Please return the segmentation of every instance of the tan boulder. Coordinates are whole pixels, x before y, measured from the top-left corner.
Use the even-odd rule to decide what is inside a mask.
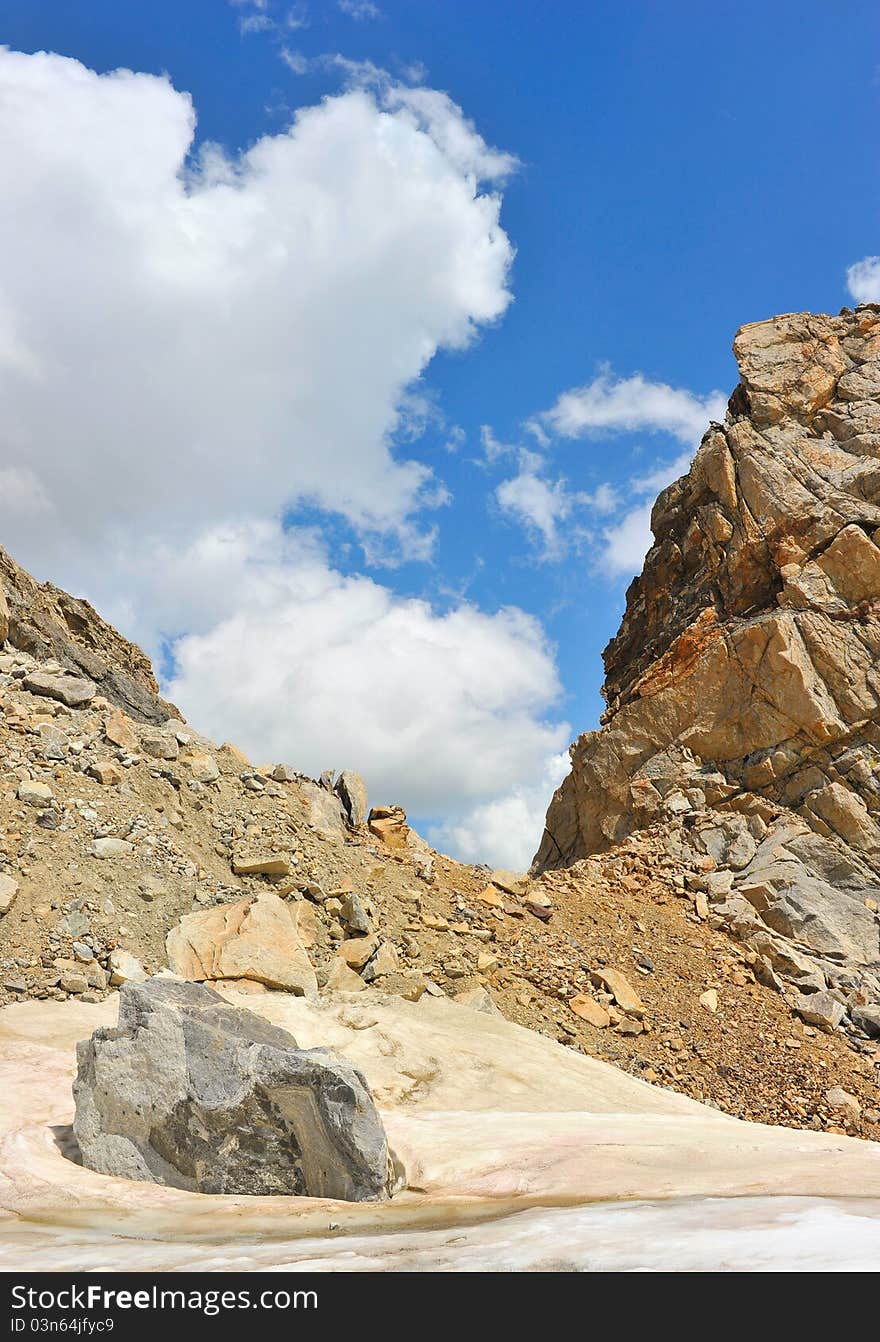
[[[569,1007],[575,1015],[597,1028],[607,1028],[611,1022],[611,1017],[606,1009],[592,998],[585,994],[578,994],[569,1000]]]
[[[410,831],[406,821],[406,814],[401,807],[378,807],[371,810],[368,822],[368,829],[387,846],[394,849],[407,849]]]
[[[106,739],[118,747],[130,753],[136,753],[139,748],[139,739],[135,725],[132,720],[122,710],[116,709],[105,719],[104,728],[104,734]]]
[[[118,948],[111,951],[109,958],[110,982],[112,986],[119,986],[124,983],[145,981],[148,976],[141,960],[126,949]]]
[[[341,942],[339,946],[339,954],[349,967],[355,969],[362,969],[377,950],[379,943],[379,937],[375,933],[370,935],[350,938]]]
[[[232,861],[233,872],[240,875],[255,874],[280,877],[289,875],[292,869],[289,855],[261,849],[240,849],[234,853]]]
[[[359,992],[365,990],[366,984],[359,974],[347,964],[344,958],[337,956],[331,963],[326,982],[326,990],[333,992]]]
[[[640,1016],[644,1014],[644,1006],[639,995],[622,972],[612,968],[603,968],[593,971],[591,976],[594,981],[611,993],[619,1007],[626,1013],[631,1015]]]
[[[299,995],[316,993],[317,985],[314,971],[287,904],[270,891],[231,905],[219,905],[187,915],[167,934],[166,949],[171,970],[182,977],[196,981],[249,979]]]
[[[214,756],[206,753],[195,753],[187,756],[186,761],[195,780],[201,783],[206,784],[216,781],[220,776],[220,769]]]

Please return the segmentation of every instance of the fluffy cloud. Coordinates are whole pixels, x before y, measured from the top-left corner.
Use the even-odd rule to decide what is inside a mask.
[[[439,348],[461,348],[507,307],[511,246],[498,221],[499,198],[478,185],[509,170],[510,159],[489,149],[446,96],[427,90],[350,91],[300,112],[288,133],[264,137],[237,159],[210,145],[190,160],[195,120],[190,100],[163,79],[121,71],[102,77],[60,56],[19,54],[0,50],[0,172],[14,186],[0,201],[0,385],[5,411],[0,437],[5,468],[28,473],[54,521],[38,535],[7,498],[0,498],[2,534],[24,559],[54,569],[103,552],[109,535],[136,527],[180,538],[219,518],[268,516],[304,500],[340,513],[359,529],[413,539],[411,516],[420,505],[441,500],[426,468],[393,452],[404,393]]]
[[[337,513],[368,544],[425,556],[432,536],[419,510],[443,503],[446,492],[425,466],[406,459],[406,444],[433,413],[418,379],[438,349],[461,349],[506,309],[512,248],[499,223],[498,187],[514,160],[490,148],[445,94],[375,80],[300,111],[288,132],[264,137],[237,158],[209,144],[192,155],[195,115],[190,100],[164,79],[123,71],[100,76],[71,59],[0,51],[0,166],[7,188],[0,200],[0,536],[23,563],[90,597],[153,653],[170,647],[177,661],[169,691],[197,725],[262,757],[286,757],[305,771],[346,764],[364,772],[374,794],[436,817],[482,805],[537,775],[569,733],[551,711],[559,690],[552,653],[537,623],[515,609],[485,613],[467,603],[439,611],[363,576],[343,576],[316,531],[281,524],[300,503]],[[510,861],[510,836],[500,835],[484,860]]]
[[[701,396],[689,390],[647,380],[641,373],[617,379],[606,366],[592,382],[561,393],[554,405],[525,424],[545,455],[499,441],[490,426],[482,427],[482,447],[489,467],[509,458],[518,459],[519,473],[499,484],[494,495],[502,510],[521,523],[546,560],[560,560],[573,548],[589,547],[600,570],[615,579],[637,573],[651,543],[650,516],[653,497],[688,469],[693,453],[711,420],[722,420],[727,403],[720,391]],[[564,478],[549,478],[548,457],[558,439],[602,437],[639,433],[659,435],[688,446],[641,475],[633,475],[624,487],[607,481],[590,491],[572,491]]]
[[[631,577],[639,572],[652,542],[650,523],[652,503],[641,503],[623,514],[618,523],[603,530],[599,563],[602,570],[612,578]]]
[[[880,256],[869,256],[849,267],[847,271],[847,284],[850,295],[859,303],[880,302]]]
[[[606,368],[589,384],[563,392],[552,407],[537,417],[537,427],[558,436],[569,438],[615,432],[667,433],[682,442],[697,444],[711,419],[723,418],[726,400],[718,391],[701,398],[688,390],[649,380],[638,374],[617,380]]]
[[[561,752],[546,759],[541,770],[535,773],[536,782],[531,785],[516,785],[510,792],[477,806],[468,814],[429,831],[431,841],[440,848],[457,852],[466,860],[478,863],[487,861],[487,853],[498,854],[497,861],[514,870],[526,870],[541,841],[546,811],[553,793],[568,772],[570,765],[568,752]]]
[[[540,778],[545,759],[568,741],[568,724],[546,720],[560,692],[553,656],[538,622],[514,608],[489,615],[466,603],[439,613],[423,601],[402,598],[365,576],[344,576],[330,566],[314,536],[276,535],[265,529],[211,533],[176,559],[185,576],[181,615],[193,619],[201,600],[231,582],[229,612],[224,618],[215,606],[207,613],[205,633],[185,635],[175,646],[176,674],[167,690],[189,717],[212,735],[231,736],[258,760],[288,759],[313,775],[328,767],[360,769],[377,801],[404,802],[411,812],[432,815],[461,811],[507,790],[512,780]],[[484,861],[509,857],[509,844],[483,848]]]
[[[694,452],[710,421],[723,419],[727,400],[717,391],[701,396],[687,389],[648,380],[640,373],[617,379],[607,367],[589,384],[563,392],[551,408],[532,419],[528,426],[543,447],[556,438],[578,438],[641,433],[665,436],[688,447],[641,476],[632,476],[625,491],[606,483],[591,495],[564,496],[551,492],[545,501],[546,508],[557,506],[555,521],[571,512],[564,512],[566,499],[574,499],[596,513],[618,513],[611,523],[599,528],[598,568],[614,579],[637,573],[651,544],[650,516],[653,497],[687,469]],[[545,542],[545,553],[551,553],[552,530]],[[624,494],[630,499],[630,507],[623,507]]]
[[[592,493],[571,490],[565,478],[549,479],[546,474],[546,462],[537,454],[520,449],[518,474],[502,482],[495,491],[495,498],[502,511],[521,523],[529,535],[541,548],[541,558],[548,560],[559,559],[572,548],[577,548],[591,536],[582,520],[588,509],[601,516],[613,511],[617,504],[616,492],[605,483]],[[493,461],[493,450],[501,446],[484,431],[484,442],[487,446],[487,459]]]
[[[558,528],[571,514],[577,498],[567,490],[564,480],[550,482],[541,477],[535,469],[525,468],[518,475],[501,483],[496,491],[496,498],[502,509],[517,518],[541,540],[545,557],[553,558],[558,556],[562,548]]]

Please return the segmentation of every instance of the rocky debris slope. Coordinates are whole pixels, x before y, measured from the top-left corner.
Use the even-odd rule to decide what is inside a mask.
[[[846,1022],[869,1036],[880,1031],[880,363],[880,306],[866,306],[834,317],[792,314],[742,328],[733,344],[741,376],[723,424],[710,426],[688,474],[660,494],[651,517],[655,543],[629,593],[621,630],[605,652],[607,709],[601,730],[583,735],[572,747],[572,770],[551,803],[534,870],[559,869],[657,825],[675,836],[676,854],[715,919],[759,954],[767,978],[781,977],[800,987],[802,1018],[829,1029]]]
[[[158,978],[124,986],[120,993],[118,1026],[100,1029],[78,1045],[74,1130],[84,1165],[98,1172],[206,1193],[309,1196],[359,1202],[389,1196],[391,1168],[385,1132],[362,1074],[324,1048],[301,1050],[292,1035],[248,1011],[228,1005],[216,992],[194,983]]]
[[[84,698],[72,693],[61,664],[6,644],[0,664],[0,1005],[35,999],[96,1005],[116,987],[169,967],[186,979],[250,994],[255,1005],[282,996],[303,1000],[450,999],[471,1031],[475,1017],[501,1014],[578,1052],[598,1055],[642,1078],[759,1120],[880,1136],[880,1110],[874,1088],[880,1045],[856,1028],[874,1019],[856,984],[825,976],[842,1022],[832,1033],[794,1012],[811,979],[786,979],[800,952],[762,923],[759,950],[728,938],[733,925],[716,911],[731,876],[692,840],[686,816],[572,868],[533,880],[516,873],[462,865],[432,850],[408,825],[401,807],[369,806],[363,782],[350,771],[311,781],[286,762],[255,766],[233,746],[213,743],[172,713],[159,721],[136,720],[111,703],[95,681]],[[759,849],[751,816],[748,839],[739,838],[733,861]],[[825,1094],[839,1088],[856,1100],[842,1110]],[[846,971],[826,955],[827,976]]]
[[[126,640],[96,613],[87,601],[73,597],[49,583],[38,583],[0,547],[0,640],[42,662],[57,662],[60,671],[83,682],[76,692],[83,698],[94,681],[92,693],[98,693],[137,719],[159,722],[177,714],[177,710],[161,700],[150,661],[141,649]]]

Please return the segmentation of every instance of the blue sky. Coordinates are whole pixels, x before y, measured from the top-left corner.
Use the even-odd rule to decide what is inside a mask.
[[[148,6],[7,0],[0,38],[14,53],[57,52],[95,74],[66,85],[71,66],[0,65],[1,120],[27,116],[28,173],[6,158],[7,274],[0,258],[0,370],[5,400],[23,428],[0,439],[8,496],[28,502],[3,524],[10,548],[40,574],[85,591],[160,658],[185,711],[197,725],[307,767],[359,767],[447,846],[469,857],[523,862],[569,735],[597,725],[602,648],[618,625],[626,584],[640,564],[646,505],[683,464],[737,380],[730,345],[738,325],[792,309],[835,310],[855,297],[880,298],[878,267],[847,270],[878,251],[879,14],[872,3],[501,3],[155,0]],[[180,210],[160,148],[180,131],[185,106],[146,81],[114,109],[99,78],[120,67],[167,79],[193,100],[198,127],[185,161],[208,182],[199,146],[221,145],[227,167],[257,143],[282,144],[298,108],[326,109],[299,133],[301,155],[257,168],[273,189],[250,193],[269,235],[246,263],[225,231],[223,265],[174,279],[176,299],[145,319],[156,289],[131,286],[121,239],[163,269],[168,218]],[[115,429],[89,466],[95,487],[80,500],[81,532],[59,525],[51,478],[111,420]],[[335,216],[331,257],[306,221],[300,274],[284,217],[308,199],[303,181]],[[195,271],[227,225],[222,188],[186,228],[206,233],[187,265]],[[185,331],[180,388],[163,364],[169,323]],[[389,116],[409,133],[383,152],[380,176],[369,154]],[[228,456],[212,452],[211,426],[241,415]],[[23,367],[61,370],[36,404]],[[50,274],[37,296],[16,277],[51,256]],[[232,254],[240,264],[247,300],[224,293]],[[84,372],[77,331],[89,323],[93,293],[95,333]],[[273,246],[284,256],[274,290],[259,267]],[[399,283],[372,258],[399,247]],[[220,311],[234,321],[242,347],[217,335]],[[46,109],[38,134],[19,94]],[[167,217],[146,222],[153,197]],[[155,450],[157,472],[137,474]],[[294,667],[281,681],[267,664]],[[235,407],[219,404],[234,383]]]

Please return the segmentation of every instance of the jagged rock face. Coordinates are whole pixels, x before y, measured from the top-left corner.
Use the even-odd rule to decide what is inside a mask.
[[[85,1166],[102,1173],[208,1193],[260,1195],[281,1194],[365,1201],[389,1196],[391,1175],[386,1134],[362,1074],[324,1048],[301,1050],[292,1035],[248,1011],[228,1006],[218,994],[198,984],[159,978],[143,983],[128,983],[121,989],[118,1027],[100,1029],[78,1045],[74,1129]]]
[[[97,683],[97,692],[139,721],[163,722],[170,716],[180,716],[174,707],[161,700],[148,656],[104,621],[86,600],[76,599],[50,583],[37,582],[0,547],[0,646],[7,639],[12,646],[41,660],[53,659],[75,675]]]
[[[828,874],[835,853],[848,871],[846,886],[868,928],[854,933],[862,963],[878,961],[877,925],[863,901],[880,882],[880,309],[870,305],[836,317],[794,314],[743,327],[733,344],[741,375],[723,425],[710,426],[688,474],[660,494],[651,517],[654,542],[641,576],[630,586],[622,628],[605,652],[607,711],[601,731],[584,734],[572,747],[572,771],[552,800],[535,869],[565,866],[667,816],[694,817],[713,807],[759,816],[764,824],[785,808],[830,847],[818,863],[828,890],[841,888]]]

